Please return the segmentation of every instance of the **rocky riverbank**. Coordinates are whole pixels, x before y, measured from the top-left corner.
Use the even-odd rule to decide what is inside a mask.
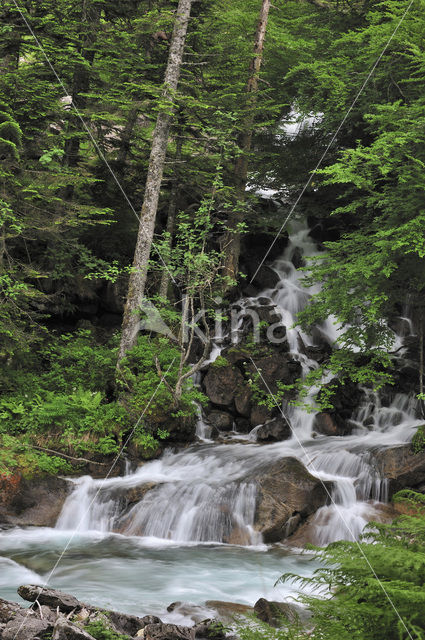
[[[0,640],[91,640],[130,640],[142,638],[144,640],[213,640],[236,639],[230,627],[255,619],[276,627],[297,620],[307,623],[309,616],[308,612],[297,605],[281,602],[270,602],[261,597],[253,608],[235,603],[212,601],[205,603],[208,608],[217,612],[218,617],[195,621],[199,615],[194,614],[195,625],[191,626],[183,626],[164,622],[156,616],[146,615],[142,617],[94,607],[79,601],[72,595],[53,589],[32,585],[22,585],[18,590],[19,597],[31,604],[28,608],[16,603],[0,599]],[[173,603],[167,608],[170,612],[181,607],[181,603]]]

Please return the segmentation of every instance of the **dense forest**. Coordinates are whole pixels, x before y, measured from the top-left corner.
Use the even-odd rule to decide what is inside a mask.
[[[313,426],[312,437],[355,438],[357,428],[372,431],[385,412],[397,427],[410,415],[409,429],[395,443],[408,449],[416,475],[386,475],[386,496],[353,484],[358,500],[399,504],[397,514],[366,530],[360,545],[347,535],[311,540],[327,546],[322,569],[302,583],[315,595],[330,587],[333,599],[302,597],[313,613],[314,626],[297,621],[278,630],[253,623],[239,629],[240,638],[424,638],[423,594],[425,461],[417,462],[425,446],[424,405],[425,169],[425,1],[416,0],[204,0],[3,0],[0,9],[0,458],[0,516],[19,485],[88,474],[97,478],[122,475],[142,464],[189,448],[200,439],[199,422],[210,425],[206,440],[224,443],[231,430],[273,444],[289,437],[301,410]],[[335,473],[320,479],[315,507],[295,508],[285,518],[285,535],[269,525],[257,528],[266,544],[274,544],[295,533],[328,501],[339,504],[330,484]],[[275,313],[282,280],[292,278],[293,267],[305,291],[290,308],[291,322]],[[239,525],[217,538],[202,534],[192,539],[248,544]],[[93,628],[92,636],[101,640],[123,637]],[[300,471],[288,467],[284,473],[300,482]],[[116,531],[133,530],[124,517]],[[368,412],[358,418],[357,409],[367,404]],[[282,266],[282,254],[294,267]],[[151,636],[162,640],[184,636]]]

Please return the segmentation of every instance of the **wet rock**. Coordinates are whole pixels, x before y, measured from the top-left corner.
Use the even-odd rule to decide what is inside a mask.
[[[247,280],[248,284],[267,254],[267,262],[272,262],[282,255],[289,242],[288,235],[284,232],[276,239],[274,235],[262,232],[244,234],[241,243],[241,264],[248,276]]]
[[[314,419],[313,425],[313,429],[320,434],[331,436],[344,436],[350,434],[352,431],[354,424],[349,421],[344,420],[337,414],[332,414],[323,412],[317,414]]]
[[[149,624],[144,629],[143,640],[192,640],[195,638],[191,628],[187,627],[177,626],[177,625],[161,623],[162,624]]]
[[[216,611],[219,619],[226,623],[230,623],[239,617],[249,615],[253,613],[253,608],[247,605],[241,604],[240,603],[226,602],[212,600],[205,603],[207,607]]]
[[[75,610],[79,610],[82,606],[75,597],[57,590],[47,588],[34,585],[23,585],[18,588],[18,594],[25,600],[32,602],[38,601],[41,605],[46,605],[55,609],[59,607],[59,611],[67,613]]]
[[[38,618],[25,615],[20,615],[7,623],[3,631],[2,640],[35,640],[40,638],[51,632],[54,629],[52,623],[47,620],[42,620]],[[72,638],[67,638],[67,640],[72,640]]]
[[[280,281],[278,274],[270,267],[263,264],[253,279],[252,284],[260,290],[269,289],[274,289]]]
[[[373,454],[378,470],[383,477],[389,479],[389,492],[390,496],[402,488],[414,488],[418,487],[425,482],[425,452],[415,453],[412,450],[410,444],[384,448],[379,450],[375,450]]]
[[[234,398],[238,391],[238,388],[243,386],[244,380],[240,371],[231,365],[217,366],[213,364],[208,370],[203,382],[205,387],[206,394],[213,404],[225,407],[232,405]]]
[[[312,616],[309,612],[301,606],[291,603],[271,601],[261,598],[254,604],[254,611],[259,619],[271,626],[278,627],[288,623],[292,624],[298,621],[305,622]]]
[[[291,261],[294,267],[297,269],[301,268],[306,266],[306,262],[303,255],[303,250],[299,247],[295,247],[291,257]]]
[[[291,429],[287,421],[282,417],[277,417],[260,426],[256,433],[258,442],[273,442],[285,440],[291,437]]]
[[[319,364],[321,364],[327,360],[332,351],[332,347],[324,342],[320,347],[315,345],[311,346],[306,346],[304,350],[305,355]]]
[[[277,393],[277,382],[281,382],[285,384],[292,384],[301,375],[302,369],[300,362],[295,360],[288,354],[278,352],[274,352],[254,359],[255,367],[251,362],[247,366],[247,370],[253,379],[257,379],[259,370],[262,376],[258,379],[258,384],[261,389],[269,394],[269,389],[273,394]]]
[[[77,625],[72,623],[65,618],[62,617],[57,620],[53,630],[52,640],[94,640],[93,636],[92,636]]]
[[[248,419],[241,417],[236,417],[235,422],[237,431],[243,433],[249,433],[252,429],[251,423]]]
[[[206,421],[214,428],[220,431],[230,431],[233,427],[233,417],[228,413],[223,411],[213,410],[206,415]]]
[[[139,486],[129,488],[124,490],[123,496],[128,506],[130,506],[139,502],[143,499],[147,492],[155,488],[158,483],[153,482],[149,482],[143,484]]]
[[[357,384],[350,382],[343,384],[339,380],[335,378],[326,385],[331,391],[330,400],[333,406],[332,414],[338,414],[342,419],[346,420],[350,418],[361,402],[364,393]],[[319,400],[321,395],[319,391]]]
[[[261,405],[257,405],[253,407],[250,416],[250,421],[251,427],[253,427],[264,424],[267,421],[271,420],[273,416],[273,410],[268,409],[266,406]]]
[[[270,324],[281,323],[281,317],[276,308],[275,304],[259,305],[261,304],[256,305],[252,304],[248,308],[253,311],[257,314],[260,321]]]
[[[236,410],[241,416],[246,417],[250,416],[251,409],[251,405],[252,391],[248,385],[242,385],[235,396],[235,406]]]
[[[254,479],[258,486],[257,502],[254,526],[257,531],[261,532],[266,543],[278,542],[292,534],[305,518],[327,503],[333,486],[331,482],[322,483],[319,479],[311,475],[300,461],[295,458],[287,457],[275,463],[256,475]]]
[[[69,491],[70,483],[62,478],[51,476],[43,478],[33,478],[27,481],[18,475],[12,477],[13,481],[8,480],[9,484],[8,493],[3,494],[6,498],[0,505],[0,520],[15,526],[41,526],[54,527]]]

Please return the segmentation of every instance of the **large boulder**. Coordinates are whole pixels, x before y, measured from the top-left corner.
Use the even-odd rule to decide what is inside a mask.
[[[257,431],[256,430],[257,441],[263,443],[280,441],[285,440],[291,437],[291,428],[287,420],[286,420],[281,416],[280,416],[268,421],[259,427]]]
[[[387,479],[389,483],[389,492],[390,496],[402,488],[418,488],[425,483],[425,451],[417,453],[413,452],[410,444],[405,444],[392,447],[387,447],[373,451],[373,456],[375,460],[378,471],[382,477]]]
[[[274,409],[270,409],[264,405],[254,405],[251,411],[250,416],[250,421],[251,427],[255,427],[261,425],[270,420],[271,420],[275,411]]]
[[[271,601],[261,598],[254,604],[254,611],[259,619],[271,626],[278,627],[286,623],[294,624],[299,621],[302,622],[306,622],[311,616],[310,612],[302,607],[293,603]]]
[[[290,536],[308,516],[327,503],[333,486],[331,482],[323,482],[309,473],[302,463],[296,458],[289,457],[276,462],[261,472],[256,474],[255,478],[258,488],[254,528],[263,535],[264,542],[269,543],[277,542]]]
[[[258,385],[266,394],[270,391],[274,394],[278,392],[277,383],[291,384],[302,374],[302,368],[300,362],[294,359],[288,354],[277,351],[259,357],[253,358],[255,365],[248,362],[247,369],[253,379],[258,379]]]
[[[331,436],[344,436],[350,434],[353,428],[353,423],[343,419],[337,414],[322,412],[315,416],[313,424],[313,430],[321,434]]]
[[[232,406],[235,397],[244,384],[244,379],[240,371],[229,363],[219,361],[210,366],[203,382],[206,394],[212,403],[219,406],[226,407]]]
[[[35,585],[23,585],[18,588],[18,594],[25,600],[32,602],[38,601],[39,605],[46,605],[65,613],[68,613],[74,610],[79,610],[82,606],[78,600],[73,596],[54,589],[52,589]]]
[[[211,426],[220,431],[228,431],[232,429],[233,425],[233,417],[228,413],[224,411],[214,410],[207,413],[206,420]]]
[[[27,480],[18,475],[3,480],[8,486],[0,486],[1,497],[0,502],[0,521],[16,526],[41,526],[54,527],[69,492],[70,483],[62,478],[51,476]]]

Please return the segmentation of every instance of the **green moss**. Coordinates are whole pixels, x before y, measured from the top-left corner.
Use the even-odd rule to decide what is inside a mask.
[[[223,356],[218,356],[216,360],[210,365],[211,367],[218,368],[230,366],[230,362]]]
[[[412,439],[411,447],[414,453],[418,453],[425,450],[425,425],[420,425]]]
[[[85,626],[85,631],[91,635],[97,640],[128,640],[130,636],[120,634],[107,627],[102,621],[98,620],[99,621],[92,622]]]

